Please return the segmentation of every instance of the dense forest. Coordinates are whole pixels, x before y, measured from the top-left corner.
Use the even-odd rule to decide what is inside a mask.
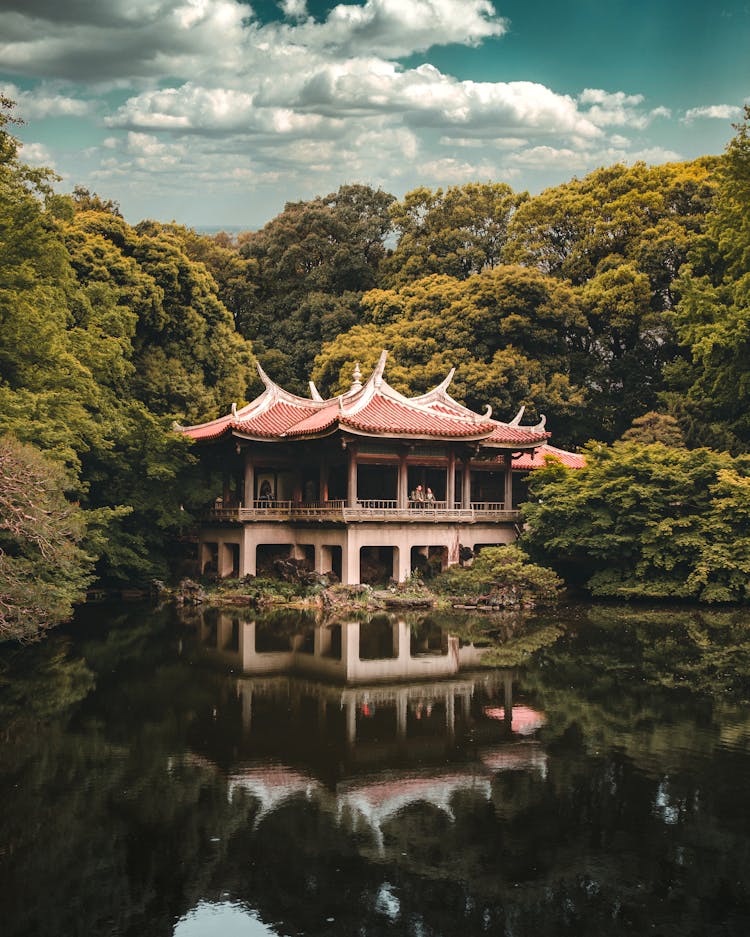
[[[349,384],[353,365],[373,366],[382,347],[390,349],[389,381],[402,392],[423,393],[455,365],[454,395],[473,408],[491,404],[499,419],[525,405],[531,417],[544,412],[558,446],[588,446],[589,467],[575,474],[551,467],[538,472],[528,513],[530,552],[599,595],[734,601],[750,598],[750,145],[750,108],[722,156],[654,167],[612,165],[530,197],[498,182],[411,191],[401,200],[365,185],[346,185],[329,195],[290,204],[259,231],[209,237],[174,223],[126,223],[116,203],[79,187],[67,196],[55,193],[53,173],[25,166],[13,128],[13,104],[3,99],[0,119],[0,637],[29,634],[66,615],[89,582],[138,583],[169,575],[170,560],[202,499],[201,481],[186,440],[172,431],[172,422],[195,423],[252,398],[259,389],[254,359],[280,384],[301,393],[312,376],[322,392],[336,393]]]

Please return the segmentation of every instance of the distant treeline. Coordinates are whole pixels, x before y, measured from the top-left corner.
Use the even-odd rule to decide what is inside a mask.
[[[389,381],[404,392],[421,393],[457,367],[452,393],[474,408],[492,405],[495,417],[508,418],[524,403],[531,419],[544,412],[556,443],[573,447],[593,438],[610,445],[635,424],[635,439],[739,453],[750,452],[750,148],[747,121],[740,125],[724,156],[658,166],[609,166],[531,197],[500,182],[414,190],[401,199],[365,185],[346,185],[327,196],[290,204],[259,231],[208,236],[175,224],[126,224],[116,203],[79,187],[64,197],[53,192],[53,173],[24,166],[12,131],[12,102],[3,99],[0,111],[0,433],[17,477],[43,460],[82,521],[68,524],[85,576],[72,577],[71,601],[88,576],[111,582],[141,582],[168,575],[170,552],[207,490],[185,441],[169,430],[172,424],[206,420],[259,392],[254,355],[277,382],[302,394],[311,376],[325,393],[337,393],[349,385],[354,363],[372,367],[382,347],[390,349]],[[51,553],[0,514],[0,633],[12,633],[29,570],[40,576]],[[9,518],[24,514],[11,493],[0,505]]]

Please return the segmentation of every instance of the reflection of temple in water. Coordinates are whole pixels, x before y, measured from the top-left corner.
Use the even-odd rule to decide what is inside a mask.
[[[545,756],[533,738],[544,717],[526,705],[513,704],[513,671],[480,668],[483,651],[471,644],[461,645],[458,638],[426,620],[414,624],[401,617],[383,614],[366,621],[329,625],[293,623],[285,629],[279,621],[241,620],[236,614],[210,613],[203,615],[199,628],[201,655],[233,669],[233,704],[241,729],[243,756],[272,755],[288,763],[318,766],[320,773],[330,777],[330,763],[337,764],[337,781],[348,772],[406,765],[469,761],[482,770],[545,770]],[[329,768],[319,766],[327,759]]]
[[[361,857],[380,862],[386,860],[419,870],[422,854],[446,823],[458,830],[491,810],[501,813],[507,808],[502,780],[524,779],[523,784],[544,784],[548,758],[536,735],[545,718],[529,705],[514,700],[514,672],[480,667],[482,650],[459,640],[428,619],[416,623],[382,613],[369,621],[327,625],[282,618],[243,620],[236,614],[204,612],[198,630],[201,657],[231,670],[231,676],[222,680],[220,702],[193,725],[193,749],[224,773],[231,805],[247,812],[251,836],[293,835],[305,816],[354,847]]]

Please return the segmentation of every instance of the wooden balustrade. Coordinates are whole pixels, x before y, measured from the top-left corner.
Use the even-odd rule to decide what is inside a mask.
[[[352,521],[373,520],[388,522],[419,522],[494,520],[498,521],[517,522],[521,514],[516,510],[506,510],[503,502],[472,502],[469,508],[462,508],[459,502],[449,509],[446,501],[422,502],[410,501],[406,507],[399,507],[395,499],[360,499],[355,507],[347,507],[345,500],[334,500],[322,502],[298,502],[287,500],[255,500],[250,507],[217,507],[208,512],[207,519],[225,522],[234,522],[311,520],[348,522]]]

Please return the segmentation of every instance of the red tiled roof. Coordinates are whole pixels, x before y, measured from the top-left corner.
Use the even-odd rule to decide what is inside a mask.
[[[283,400],[279,400],[258,415],[250,414],[247,418],[236,421],[234,428],[240,433],[254,436],[267,437],[282,436],[294,429],[297,424],[311,417],[319,415],[320,409],[314,405],[304,407],[291,404]]]
[[[582,455],[557,448],[548,444],[544,444],[532,452],[525,452],[513,459],[513,468],[520,470],[530,470],[543,467],[546,457],[555,459],[568,468],[581,468],[585,466],[585,459]]]
[[[394,435],[406,435],[463,438],[482,438],[492,431],[492,425],[486,421],[478,422],[450,415],[426,408],[418,408],[383,395],[376,394],[362,409],[353,414],[342,413],[339,417],[340,424],[365,432]]]
[[[382,379],[386,356],[383,352],[377,366],[365,384],[360,384],[358,370],[351,390],[340,397],[326,400],[297,397],[279,387],[259,368],[260,375],[266,386],[264,392],[250,404],[214,421],[180,429],[194,440],[212,441],[228,433],[277,441],[287,438],[320,435],[338,427],[352,432],[382,436],[421,437],[474,440],[501,447],[525,447],[542,445],[549,434],[543,431],[543,423],[534,427],[521,427],[515,420],[508,424],[490,419],[490,409],[483,415],[475,413],[451,398],[446,389],[453,372],[436,388],[426,394],[409,399],[394,390]]]
[[[485,442],[495,444],[512,444],[527,445],[536,443],[541,445],[551,434],[545,431],[530,427],[513,426],[492,420],[494,429]]]

